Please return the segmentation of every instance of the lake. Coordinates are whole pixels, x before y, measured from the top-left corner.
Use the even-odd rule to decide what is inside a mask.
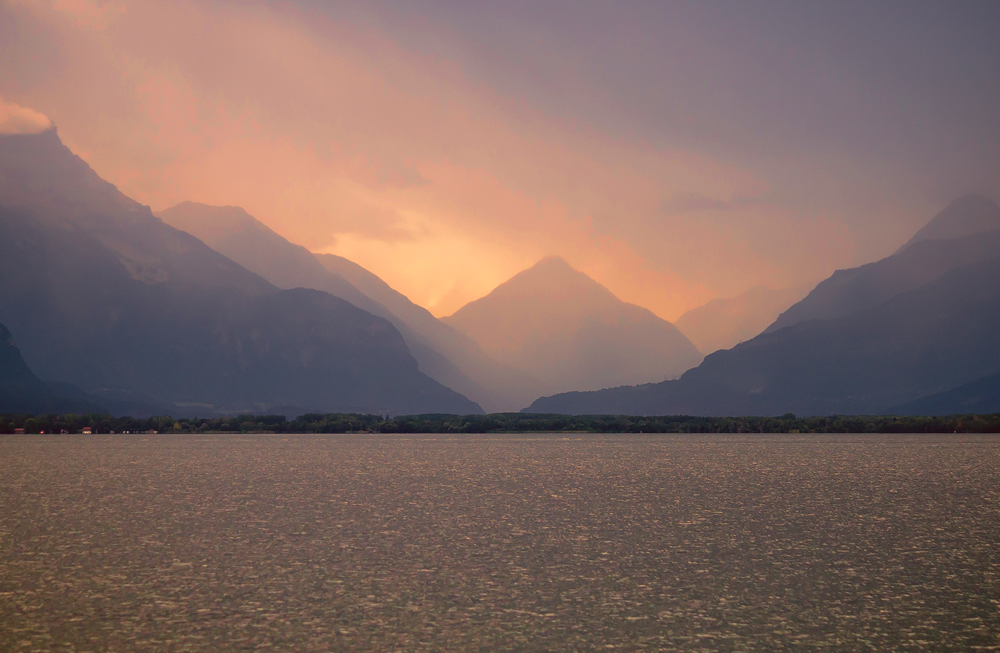
[[[562,650],[938,650],[1000,647],[1000,436],[940,435],[703,436],[546,434],[477,436],[0,436],[0,651],[91,651]]]

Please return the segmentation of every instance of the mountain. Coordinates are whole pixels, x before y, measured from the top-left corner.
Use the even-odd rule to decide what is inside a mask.
[[[0,323],[0,414],[82,413],[105,412],[103,408],[85,399],[67,397],[43,382],[32,372],[25,362],[8,328]]]
[[[836,273],[778,319],[786,321],[727,351],[718,351],[676,381],[588,393],[572,393],[538,399],[528,410],[532,412],[727,415],[775,415],[790,412],[805,415],[880,413],[926,396],[951,389],[1000,370],[1000,231],[961,238],[919,241],[895,255],[871,265]]]
[[[770,333],[801,322],[818,319],[830,319],[853,314],[873,308],[901,293],[918,288],[949,271],[974,262],[986,260],[1000,253],[1000,230],[948,240],[929,240],[919,241],[892,256],[874,263],[847,270],[839,270],[822,282],[802,300],[780,315],[764,332]]]
[[[750,339],[759,334],[766,328],[786,309],[802,298],[805,292],[799,289],[787,289],[773,290],[763,286],[757,286],[736,297],[712,300],[701,306],[688,311],[675,321],[674,325],[691,340],[701,352],[711,353],[721,349],[727,349],[739,343]]]
[[[1000,413],[1000,373],[994,373],[944,392],[929,395],[890,409],[884,412],[894,415],[931,415],[980,414],[991,414]]]
[[[0,136],[0,318],[16,336],[27,364],[42,377],[71,383],[98,397],[142,396],[170,405],[176,414],[262,412],[274,406],[297,406],[304,410],[411,413],[430,412],[462,413],[481,412],[479,406],[422,374],[397,330],[389,322],[327,293],[304,289],[281,290],[186,233],[169,226],[103,180],[61,143],[54,128],[40,134]]]
[[[520,409],[542,394],[545,387],[539,380],[531,375],[490,358],[475,341],[437,318],[424,308],[415,304],[366,269],[342,257],[330,254],[315,254],[316,257],[327,270],[340,275],[373,300],[384,306],[411,331],[419,336],[420,344],[442,354],[463,376],[471,381],[466,394],[474,399],[490,412],[508,412]]]
[[[444,321],[471,337],[494,359],[529,372],[556,390],[594,389],[629,383],[641,383],[678,375],[701,361],[701,355],[690,341],[672,325],[645,309],[621,301],[608,290],[582,273],[575,270],[559,257],[545,258],[531,268],[516,275],[484,297],[468,304]]]
[[[872,310],[831,320],[812,320],[759,336],[734,348],[713,353],[698,367],[672,382],[542,398],[533,403],[529,412],[587,414],[776,415],[791,412],[801,415],[870,414],[964,383],[1000,367],[1000,258],[947,272],[941,279],[899,296]]]
[[[1000,206],[992,199],[976,194],[968,194],[952,202],[914,235],[897,253],[902,252],[918,241],[952,239],[993,231],[1000,230]]]
[[[385,308],[374,302],[339,275],[329,273],[306,248],[291,243],[245,212],[242,208],[233,206],[214,206],[191,202],[182,203],[154,214],[167,224],[194,236],[216,251],[280,288],[310,288],[327,292],[371,313],[386,312]]]
[[[156,214],[167,224],[193,235],[217,251],[280,288],[309,288],[324,291],[391,322],[402,336],[421,371],[442,384],[463,394],[491,411],[519,409],[541,394],[539,383],[502,367],[487,357],[474,342],[436,319],[425,309],[417,306],[369,272],[345,259],[330,255],[315,255],[302,246],[291,243],[239,207],[223,207],[185,202]]]

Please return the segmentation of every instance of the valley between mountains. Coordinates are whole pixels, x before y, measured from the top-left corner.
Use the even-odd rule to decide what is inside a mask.
[[[0,138],[0,413],[109,412],[122,415],[300,414],[313,411],[389,414],[516,412],[580,414],[721,415],[939,414],[1000,411],[996,380],[1000,365],[1000,208],[993,199],[971,194],[950,204],[890,257],[837,273],[811,289],[757,287],[737,297],[714,300],[670,323],[639,306],[625,302],[559,257],[548,257],[441,320],[354,262],[293,244],[238,207],[185,202],[157,213],[123,195],[65,146],[54,129]]]

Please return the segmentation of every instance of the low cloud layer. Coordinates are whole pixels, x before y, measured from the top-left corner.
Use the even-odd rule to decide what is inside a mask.
[[[13,103],[7,103],[0,97],[0,134],[9,135],[41,133],[53,127],[52,121],[42,114],[29,108],[23,107]]]

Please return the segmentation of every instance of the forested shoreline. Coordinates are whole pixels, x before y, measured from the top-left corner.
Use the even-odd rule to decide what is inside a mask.
[[[501,413],[485,415],[421,415],[386,418],[376,415],[348,414],[306,414],[293,419],[271,415],[243,415],[219,418],[176,418],[169,416],[137,418],[95,414],[83,415],[0,415],[0,434],[83,434],[88,430],[93,434],[137,434],[348,433],[388,434],[437,433],[660,433],[1000,433],[1000,414],[936,416],[856,416],[800,417],[788,414],[779,417],[613,416],[575,416],[540,414]]]

